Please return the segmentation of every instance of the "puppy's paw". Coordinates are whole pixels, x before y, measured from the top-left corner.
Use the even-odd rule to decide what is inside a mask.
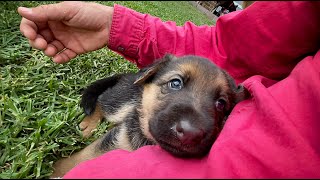
[[[96,129],[99,123],[100,123],[100,119],[96,120],[98,119],[91,119],[90,116],[87,116],[79,125],[79,127],[82,132],[82,136],[85,138],[87,138],[91,136],[92,134]]]

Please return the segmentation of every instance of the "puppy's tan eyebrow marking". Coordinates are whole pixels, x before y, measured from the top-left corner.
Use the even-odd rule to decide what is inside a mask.
[[[175,71],[170,71],[166,73],[160,77],[160,81],[167,81],[173,78],[174,77],[178,76],[176,75],[183,76],[183,73],[180,71],[173,70]]]
[[[216,86],[219,86],[221,88],[221,92],[226,93],[229,89],[230,88],[227,82],[226,78],[222,72],[219,72],[217,77],[216,80]]]
[[[202,92],[206,89],[212,87],[210,88],[215,89],[219,88],[220,92],[224,94],[228,92],[230,87],[229,86],[227,82],[226,78],[223,72],[219,70],[217,66],[217,71],[209,72],[205,72],[206,68],[202,66],[201,66],[197,63],[189,62],[187,63],[180,64],[178,69],[184,74],[197,81],[195,86],[193,86],[193,90],[194,90],[196,96]],[[216,96],[220,96],[220,93],[219,95]],[[204,71],[201,70],[203,69]]]
[[[192,63],[186,63],[179,65],[179,68],[178,68],[182,73],[186,75],[187,74],[194,77],[198,76],[200,72],[197,70],[196,70],[195,66],[196,68],[196,64]]]

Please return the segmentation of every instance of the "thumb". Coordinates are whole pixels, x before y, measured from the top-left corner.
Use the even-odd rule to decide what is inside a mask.
[[[71,19],[78,11],[80,7],[77,3],[62,2],[62,3],[43,5],[41,5],[37,7],[32,8],[20,7],[18,9],[18,13],[23,17],[32,21],[38,22],[55,21],[66,21]]]

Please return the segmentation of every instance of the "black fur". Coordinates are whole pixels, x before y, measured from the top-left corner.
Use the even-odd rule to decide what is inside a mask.
[[[96,105],[97,100],[99,96],[109,88],[111,88],[119,82],[119,79],[123,76],[121,75],[115,75],[108,78],[102,79],[95,82],[85,89],[83,93],[82,98],[80,105],[84,110],[85,114],[88,115],[92,114],[92,112],[94,112]]]
[[[99,96],[98,100],[101,105],[104,112],[109,113],[113,113],[119,109],[122,105],[128,102],[141,99],[142,86],[140,85],[133,84],[137,77],[137,74],[135,74],[129,73],[131,74],[126,74],[118,75],[119,78],[117,84],[111,87],[110,86]]]
[[[103,138],[100,150],[105,151],[115,148],[115,141],[118,141],[117,136],[124,126],[129,143],[129,146],[134,150],[145,145],[159,144],[163,148],[169,152],[177,156],[188,157],[200,157],[206,154],[215,140],[221,129],[221,122],[228,116],[235,104],[244,99],[249,95],[242,86],[237,86],[232,78],[224,71],[220,69],[212,63],[203,58],[192,56],[183,57],[178,60],[172,55],[167,55],[161,60],[141,70],[137,73],[121,74],[100,80],[95,82],[85,90],[81,101],[81,105],[87,115],[91,115],[98,103],[106,116],[116,113],[120,108],[129,103],[134,106],[132,110],[128,110],[126,117],[115,121],[119,124],[115,128],[107,133]],[[141,124],[140,119],[143,118],[138,110],[142,108],[142,94],[144,91],[144,86],[149,84],[154,84],[161,88],[161,94],[157,94],[157,106],[154,110],[154,115],[148,122],[149,126],[148,130],[154,139],[148,138],[141,129]],[[161,78],[165,74],[170,71],[178,68],[184,63],[190,63],[203,74],[201,76],[203,82],[199,83],[195,77],[183,77],[185,87],[179,91],[173,91],[168,88]],[[181,121],[188,121],[192,127],[198,128],[204,133],[204,137],[195,145],[182,143],[175,132],[171,128],[176,127],[176,123]],[[212,78],[217,77],[221,71],[229,87],[228,92],[222,92],[222,87],[214,87],[210,88],[214,82]],[[215,104],[221,96],[225,96],[227,103],[223,111],[215,109]],[[195,101],[194,96],[196,96],[200,102],[197,111],[193,105]],[[193,93],[199,86],[204,87],[203,91],[200,89],[198,93]],[[209,86],[203,85],[206,81],[210,82]]]
[[[104,151],[113,149],[114,145],[115,147],[115,142],[117,139],[117,135],[119,132],[121,127],[120,126],[116,126],[114,127],[107,133],[106,133],[102,139],[102,141],[98,148],[99,150]]]
[[[137,149],[143,146],[147,145],[151,145],[155,144],[155,143],[147,139],[141,130],[139,121],[136,120],[139,119],[139,114],[135,109],[133,113],[130,117],[129,116],[125,122],[125,125],[127,129],[127,133],[129,140],[133,149]]]

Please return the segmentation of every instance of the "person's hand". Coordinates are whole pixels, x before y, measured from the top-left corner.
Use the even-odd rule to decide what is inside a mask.
[[[79,2],[63,2],[55,4],[43,5],[33,8],[18,7],[18,13],[23,17],[20,24],[20,32],[28,39],[31,46],[37,49],[43,50],[46,55],[53,58],[53,61],[57,63],[64,63],[80,54],[96,50],[106,46],[109,40],[109,35],[112,21],[113,11],[113,7],[110,7],[95,3]]]

